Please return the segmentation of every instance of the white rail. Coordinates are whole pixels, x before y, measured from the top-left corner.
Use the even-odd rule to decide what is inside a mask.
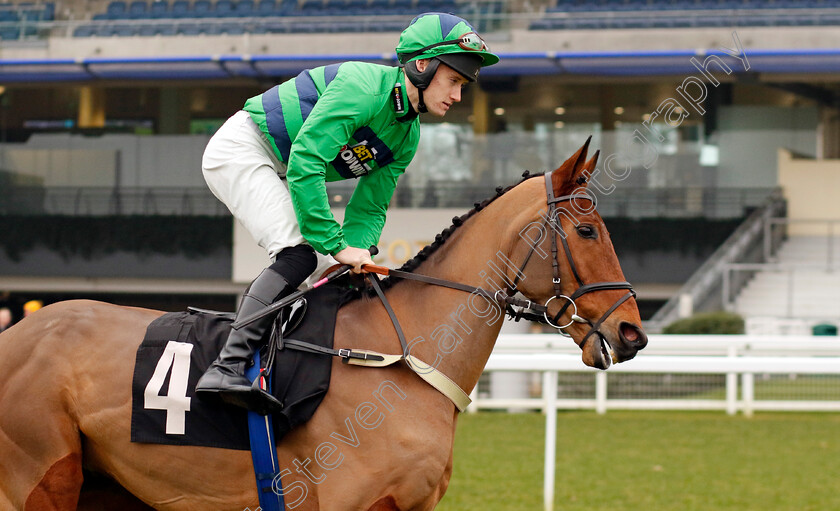
[[[473,402],[468,411],[491,408],[522,408],[541,409],[546,416],[546,429],[544,477],[544,510],[553,511],[557,415],[559,409],[594,408],[599,414],[611,409],[661,409],[724,410],[733,416],[740,409],[747,418],[757,410],[820,411],[840,411],[840,401],[803,401],[755,400],[755,374],[795,374],[840,375],[840,338],[771,338],[744,336],[652,336],[648,348],[634,359],[612,367],[607,371],[597,371],[583,365],[579,353],[556,353],[577,348],[569,340],[546,335],[505,335],[500,340],[484,371],[521,371],[542,373],[542,397],[529,399],[497,399],[479,398],[474,390]],[[609,373],[676,374],[720,374],[726,376],[726,391],[724,400],[668,399],[636,399],[608,400],[607,381]],[[562,373],[591,373],[595,379],[595,392],[592,399],[558,399],[558,375]],[[658,354],[662,352],[680,352],[684,355]],[[800,356],[801,352],[818,356]],[[751,354],[747,356],[738,355],[746,352]]]
[[[743,335],[664,335],[656,334],[649,336],[649,344],[639,356],[662,355],[730,355],[733,349],[736,355],[757,355],[840,356],[840,337],[823,336],[775,335],[771,336]],[[503,334],[498,339],[493,354],[510,353],[537,353],[580,354],[580,350],[570,339],[557,334]]]

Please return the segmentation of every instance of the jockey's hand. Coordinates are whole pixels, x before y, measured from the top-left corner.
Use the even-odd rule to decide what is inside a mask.
[[[334,255],[334,257],[339,263],[349,265],[353,267],[353,273],[361,273],[363,264],[373,264],[370,252],[366,249],[352,247],[348,246]]]

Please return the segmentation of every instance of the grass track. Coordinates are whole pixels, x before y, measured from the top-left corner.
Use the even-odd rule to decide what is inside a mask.
[[[634,412],[611,411],[601,417],[593,412],[561,412],[558,417],[557,460],[555,510],[631,510],[660,511],[776,510],[817,511],[840,510],[840,414],[818,413],[760,413],[751,418],[731,417],[719,412]],[[446,511],[542,510],[544,418],[541,414],[480,413],[460,416],[455,445],[455,467],[449,490],[437,510]]]

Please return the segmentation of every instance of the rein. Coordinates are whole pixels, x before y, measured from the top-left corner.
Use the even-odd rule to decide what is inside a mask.
[[[375,265],[364,265],[369,283],[382,303],[393,325],[402,348],[402,354],[392,355],[357,349],[328,349],[292,339],[278,342],[278,347],[286,346],[290,348],[340,357],[347,364],[372,367],[384,367],[404,360],[410,369],[452,401],[461,412],[465,411],[471,399],[461,387],[436,368],[411,355],[411,348],[394,310],[382,289],[378,279],[374,273],[462,291],[480,295],[499,304],[508,316],[517,321],[523,318],[552,326],[565,335],[564,329],[576,322],[589,324],[590,328],[578,346],[583,350],[589,337],[597,333],[603,341],[605,337],[599,330],[604,321],[622,304],[636,294],[628,282],[603,282],[584,284],[577,270],[565,233],[558,227],[548,224],[557,219],[557,204],[576,199],[592,199],[583,193],[554,197],[550,171],[545,174],[549,215],[543,224],[543,230],[549,229],[554,233],[551,244],[554,296],[549,297],[544,304],[536,304],[529,300],[516,297],[518,281],[536,249],[536,243],[531,245],[531,249],[518,269],[512,284],[493,293],[483,288],[439,278]],[[576,299],[592,291],[627,289],[627,293],[613,304],[601,317],[594,322],[578,315]],[[558,233],[571,271],[578,285],[577,289],[569,296],[562,294],[557,242]],[[567,301],[553,317],[549,320],[548,305],[555,299],[562,299]],[[574,308],[570,321],[561,327],[557,323],[570,307]],[[259,314],[271,313],[271,306]]]
[[[553,281],[555,295],[549,298],[545,304],[536,304],[529,300],[515,297],[519,275],[524,275],[524,270],[536,249],[536,244],[531,244],[531,249],[516,273],[513,283],[507,290],[499,290],[493,293],[483,288],[420,274],[371,265],[364,266],[368,272],[445,287],[483,296],[496,302],[503,306],[506,315],[518,322],[522,318],[551,326],[565,335],[564,329],[576,322],[587,323],[591,327],[579,345],[583,350],[589,337],[597,333],[603,337],[599,330],[604,321],[622,304],[636,294],[629,282],[604,282],[584,284],[577,270],[566,236],[548,224],[557,217],[558,203],[579,199],[593,200],[586,194],[574,194],[555,197],[551,181],[551,170],[545,176],[549,214],[543,225],[544,229],[550,229],[554,238],[551,242]],[[613,304],[601,317],[594,322],[578,315],[575,300],[588,293],[599,291],[627,289],[627,293]],[[562,243],[565,255],[573,275],[578,284],[577,289],[569,296],[562,294],[557,244],[558,234]],[[369,276],[374,289],[388,312],[396,330],[404,351],[407,347],[404,335],[394,312],[374,276]],[[548,305],[555,299],[562,299],[567,301],[550,320],[548,314]],[[570,321],[561,327],[556,323],[570,307],[574,307]]]
[[[416,281],[480,295],[503,305],[507,316],[517,321],[523,318],[550,326],[567,335],[563,330],[575,323],[586,323],[591,327],[579,344],[580,348],[584,348],[589,337],[596,333],[602,336],[599,328],[620,305],[637,295],[630,282],[599,282],[585,285],[577,270],[572,252],[563,232],[548,224],[557,218],[558,203],[579,199],[593,200],[586,194],[574,194],[555,197],[551,181],[551,171],[545,173],[546,201],[548,208],[548,216],[543,224],[543,228],[553,231],[559,236],[568,262],[578,286],[570,296],[563,294],[560,281],[560,264],[557,258],[557,242],[551,243],[551,264],[553,276],[551,280],[554,285],[554,295],[541,305],[528,300],[515,297],[520,275],[524,275],[524,271],[536,249],[536,244],[532,244],[530,250],[518,270],[512,285],[506,290],[499,290],[493,293],[482,288],[435,277],[372,265],[366,265],[365,269],[370,272],[397,278]],[[594,322],[578,315],[575,300],[588,293],[627,288],[627,293],[616,301],[603,315]],[[394,312],[375,278],[371,276],[370,280],[376,293],[388,312],[404,350],[407,348],[404,335]],[[555,299],[562,299],[567,301],[552,318],[548,318],[548,305]],[[569,322],[561,326],[557,323],[570,307],[574,308]]]

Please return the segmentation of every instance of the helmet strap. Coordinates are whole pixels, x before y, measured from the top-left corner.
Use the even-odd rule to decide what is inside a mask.
[[[412,61],[405,64],[404,67],[406,75],[413,85],[420,90],[424,90],[429,86],[435,75],[440,62],[437,58],[429,58],[426,69],[421,72],[417,67],[417,61]]]
[[[418,90],[418,113],[424,113],[428,112],[423,96],[423,92],[431,83],[437,71],[440,61],[436,58],[430,58],[426,68],[422,73],[417,67],[416,60],[409,62],[404,65],[406,75],[411,82]]]
[[[428,110],[424,102],[423,90],[418,88],[418,112],[421,113],[426,113],[429,111]]]

